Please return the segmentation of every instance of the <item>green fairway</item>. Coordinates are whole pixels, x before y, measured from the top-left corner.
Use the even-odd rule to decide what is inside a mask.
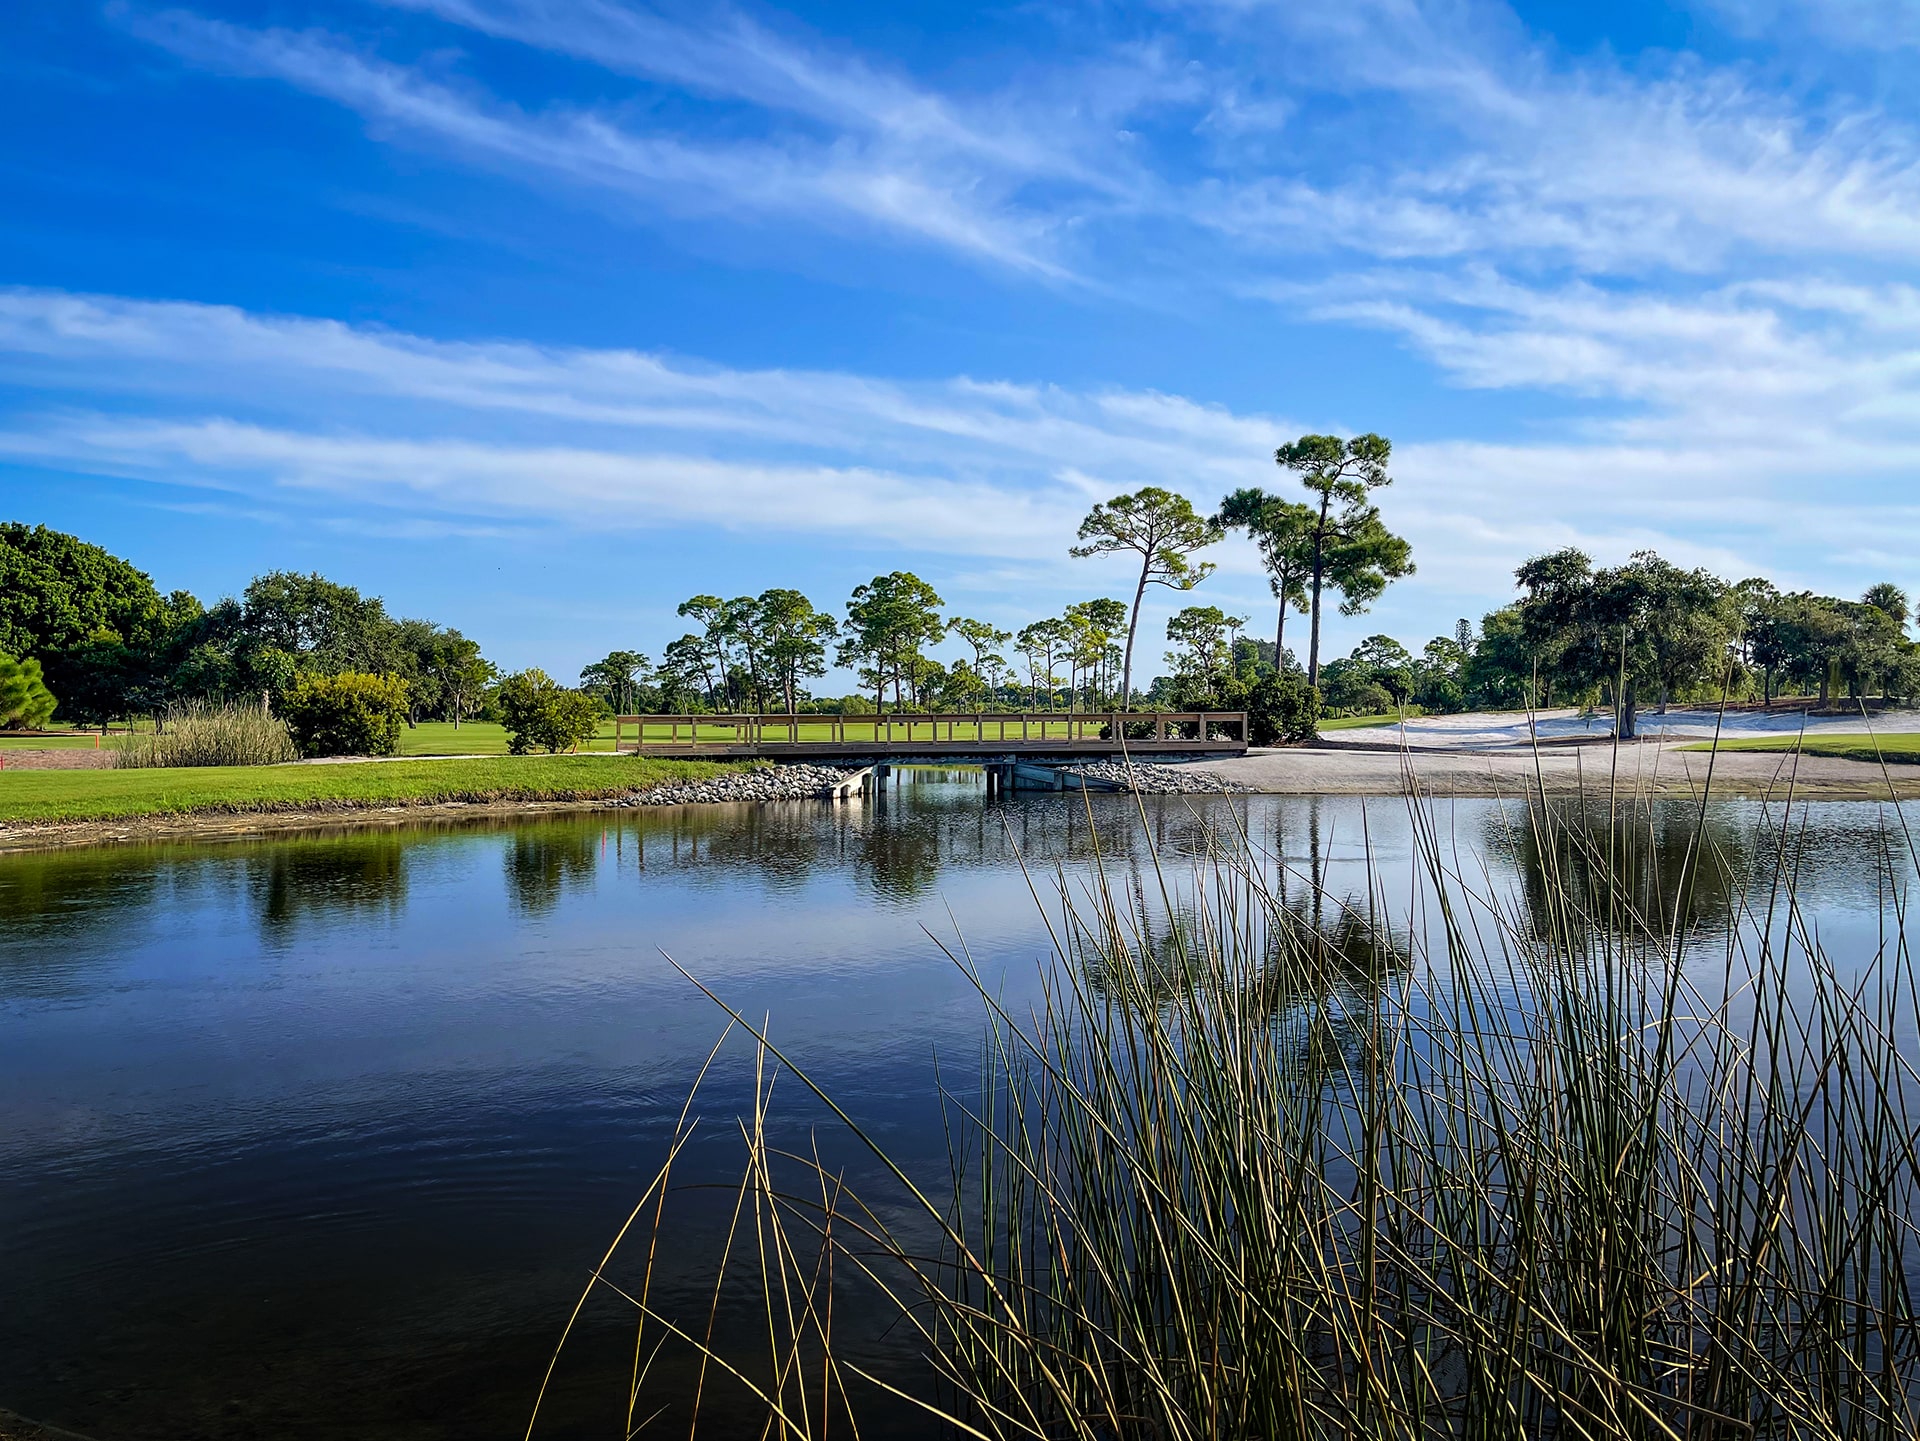
[[[0,823],[99,820],[194,813],[240,813],[461,801],[590,799],[618,795],[680,779],[698,779],[741,768],[731,764],[646,758],[540,757],[498,759],[361,762],[322,765],[71,771],[0,771]]]
[[[1398,715],[1385,714],[1369,716],[1343,717],[1330,719],[1322,718],[1318,723],[1318,728],[1322,731],[1375,727],[1395,724],[1402,718]],[[1409,719],[1416,718],[1410,714]]]
[[[0,737],[0,753],[12,750],[43,750],[81,748],[92,748],[97,744],[111,744],[111,737],[104,741],[96,731],[63,733],[49,736]]]
[[[1889,763],[1920,764],[1920,733],[1892,733],[1876,735],[1857,734],[1800,736],[1791,734],[1719,742],[1718,749],[1725,751],[1790,752],[1798,749],[1807,754],[1872,762],[1883,760]],[[1708,751],[1714,749],[1713,744],[1704,742],[1684,748],[1690,751]]]
[[[443,756],[508,755],[509,741],[504,727],[495,722],[466,721],[457,728],[450,722],[429,721],[401,730],[398,753],[408,756]],[[583,744],[582,751],[612,752],[613,723],[606,720],[592,740]]]

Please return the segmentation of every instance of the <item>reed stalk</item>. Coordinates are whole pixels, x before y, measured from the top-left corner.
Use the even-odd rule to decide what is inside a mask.
[[[941,1096],[950,1165],[938,1180],[910,1175],[757,1025],[728,1012],[755,1040],[756,1079],[732,1230],[714,1273],[714,1310],[732,1287],[756,1297],[765,1343],[747,1357],[628,1291],[654,1344],[684,1346],[761,1411],[768,1437],[853,1435],[880,1404],[917,1407],[929,1434],[999,1438],[1599,1438],[1724,1441],[1740,1438],[1910,1438],[1920,1433],[1920,1178],[1915,976],[1905,930],[1912,838],[1887,828],[1883,938],[1875,954],[1836,965],[1795,902],[1792,807],[1773,813],[1772,874],[1742,876],[1723,927],[1700,927],[1693,896],[1727,865],[1702,803],[1678,873],[1646,886],[1655,811],[1636,800],[1548,804],[1539,796],[1509,812],[1507,841],[1536,860],[1529,886],[1502,889],[1490,865],[1464,863],[1436,805],[1409,798],[1420,864],[1395,923],[1378,874],[1363,894],[1335,896],[1239,831],[1219,831],[1200,856],[1154,859],[1146,885],[1058,875],[1044,911],[1055,939],[1036,1008],[1016,1016],[960,947],[952,957],[979,990],[984,1040],[978,1073]],[[879,1161],[884,1184],[857,1196],[812,1148],[782,1149],[769,1118],[774,1074],[794,1074]],[[882,1373],[835,1334],[831,1316],[856,1296],[917,1340],[918,1372]],[[702,1403],[666,1394],[629,1410],[697,1433]]]

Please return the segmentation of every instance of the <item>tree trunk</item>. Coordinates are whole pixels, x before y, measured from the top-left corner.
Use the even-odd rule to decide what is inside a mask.
[[[1125,653],[1123,660],[1123,678],[1120,708],[1129,708],[1131,695],[1131,659],[1145,587],[1151,562],[1151,553],[1143,553],[1143,564],[1132,609]]]
[[[1315,539],[1311,586],[1310,611],[1310,649],[1307,680],[1310,687],[1318,683],[1322,591],[1328,513],[1332,494],[1329,490],[1323,497]]]
[[[1637,738],[1637,685],[1632,679],[1623,684],[1616,728],[1617,739],[1630,740]]]
[[[1823,668],[1821,675],[1820,687],[1818,701],[1820,710],[1825,710],[1829,708],[1832,675],[1833,668],[1830,661]]]
[[[1275,660],[1274,664],[1276,673],[1284,672],[1284,629],[1287,616],[1287,603],[1283,593],[1280,604],[1276,633]]]

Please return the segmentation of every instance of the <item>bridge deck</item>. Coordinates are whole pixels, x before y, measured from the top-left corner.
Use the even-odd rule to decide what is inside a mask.
[[[1128,754],[1242,754],[1247,748],[1246,713],[1054,713],[1036,712],[875,716],[796,716],[769,714],[615,717],[615,749],[624,752],[698,758],[895,759],[913,756],[1098,758]]]

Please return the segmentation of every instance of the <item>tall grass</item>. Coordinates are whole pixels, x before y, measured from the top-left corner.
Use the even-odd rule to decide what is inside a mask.
[[[116,744],[113,760],[116,768],[229,766],[282,764],[299,758],[285,723],[256,704],[193,701],[170,709],[153,732],[133,733]]]
[[[928,1434],[1065,1438],[1908,1438],[1920,1433],[1920,1164],[1913,1029],[1917,998],[1900,886],[1912,841],[1893,830],[1878,952],[1840,970],[1797,908],[1789,866],[1749,881],[1716,931],[1697,931],[1687,893],[1719,858],[1706,825],[1663,886],[1643,886],[1650,815],[1631,807],[1594,818],[1537,801],[1512,817],[1514,847],[1536,858],[1538,875],[1518,894],[1459,861],[1434,812],[1413,801],[1419,878],[1396,918],[1380,888],[1338,898],[1235,833],[1187,863],[1157,862],[1143,889],[1059,878],[1040,1004],[1016,1016],[961,951],[955,961],[977,984],[986,1040],[980,1074],[943,1096],[951,1165],[939,1180],[908,1175],[833,1100],[825,1080],[796,1073],[877,1158],[885,1184],[857,1197],[816,1149],[784,1151],[770,1137],[772,1075],[792,1068],[763,1028],[733,1015],[757,1040],[755,1102],[738,1124],[745,1159],[706,1315],[672,1316],[654,1297],[654,1258],[676,1245],[666,1199],[698,1106],[690,1102],[670,1157],[587,1290],[602,1286],[621,1246],[645,1246],[640,1284],[619,1289],[639,1316],[628,1425],[665,1412],[676,1430],[698,1431],[706,1392],[729,1386],[762,1415],[768,1436],[852,1435],[884,1405],[918,1407]],[[855,1303],[880,1305],[917,1342],[918,1374],[875,1370],[833,1325]],[[760,1317],[758,1346],[736,1350],[715,1339],[722,1301]],[[654,1394],[665,1351],[687,1352],[703,1394]],[[1791,855],[1789,811],[1766,854]]]

